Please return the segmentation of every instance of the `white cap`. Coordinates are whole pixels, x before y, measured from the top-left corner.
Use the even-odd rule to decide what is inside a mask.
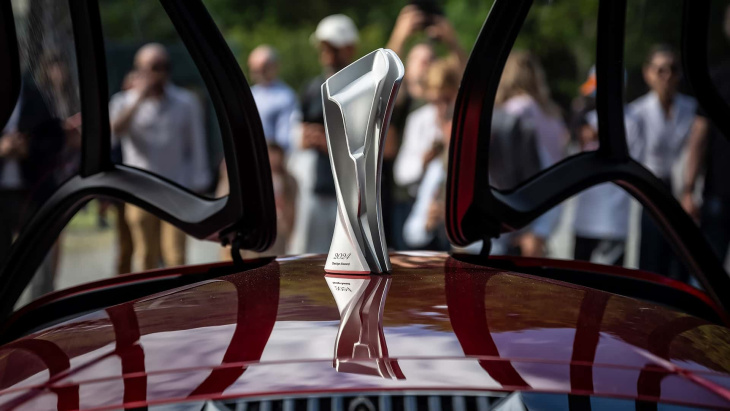
[[[326,42],[337,48],[357,44],[359,40],[358,31],[353,21],[348,16],[341,14],[336,14],[323,18],[318,25],[316,30],[309,39],[314,43]]]

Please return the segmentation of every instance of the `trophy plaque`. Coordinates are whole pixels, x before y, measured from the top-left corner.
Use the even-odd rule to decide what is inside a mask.
[[[333,238],[324,271],[333,273],[364,274],[389,272],[391,268],[383,227],[380,192],[382,157],[387,130],[398,89],[404,73],[404,67],[395,52],[387,49],[377,49],[329,77],[322,86],[322,93],[326,135],[331,165],[335,183],[338,208]]]

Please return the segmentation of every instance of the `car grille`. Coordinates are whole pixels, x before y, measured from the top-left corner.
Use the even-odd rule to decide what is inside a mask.
[[[484,411],[492,409],[494,405],[505,397],[507,393],[468,394],[459,395],[420,392],[416,394],[401,394],[393,393],[325,395],[308,397],[239,399],[227,401],[214,401],[217,409],[223,411],[389,411],[461,411],[469,410]]]

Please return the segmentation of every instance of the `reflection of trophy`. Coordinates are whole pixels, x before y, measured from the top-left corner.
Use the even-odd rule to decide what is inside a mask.
[[[389,359],[382,327],[382,316],[386,296],[391,281],[391,277],[374,275],[358,277],[333,275],[326,275],[326,280],[335,299],[341,318],[335,348],[334,366],[338,372],[354,373],[378,376],[391,379],[405,379],[396,360]]]
[[[387,272],[392,270],[384,237],[380,196],[380,185],[382,158],[385,138],[394,102],[404,71],[403,65],[393,50],[379,49],[358,60],[332,76],[322,86],[323,104],[328,147],[336,189],[338,205],[338,213],[332,242],[325,268],[329,272],[354,273],[362,274]]]

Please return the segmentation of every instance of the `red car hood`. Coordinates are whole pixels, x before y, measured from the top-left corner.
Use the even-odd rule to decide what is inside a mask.
[[[261,268],[184,287],[73,319],[0,347],[0,408],[16,406],[31,409],[113,408],[182,401],[191,399],[320,392],[382,390],[519,390],[600,395],[662,401],[712,407],[730,407],[730,329],[650,303],[556,281],[459,262],[443,254],[403,253],[392,255],[393,276],[325,277],[323,256],[282,258]]]

